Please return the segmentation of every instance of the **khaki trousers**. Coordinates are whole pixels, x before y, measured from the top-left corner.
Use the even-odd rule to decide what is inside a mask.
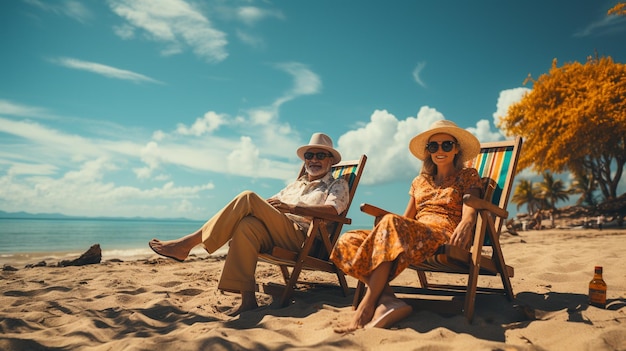
[[[218,288],[222,290],[238,292],[256,290],[255,275],[258,256],[259,252],[268,252],[275,246],[291,250],[299,250],[306,236],[291,220],[256,194],[250,191],[244,191],[238,195],[219,212],[204,224],[202,228],[202,239],[205,249],[211,254],[230,241],[229,249],[219,283]]]

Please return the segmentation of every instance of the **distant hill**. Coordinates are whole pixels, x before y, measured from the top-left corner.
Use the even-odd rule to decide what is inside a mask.
[[[46,213],[34,214],[21,211],[22,212],[10,212],[0,211],[0,218],[23,219],[33,219],[37,218],[48,219],[54,219],[71,218],[65,215],[59,214],[54,214]]]
[[[102,216],[96,217],[76,216],[72,216],[56,213],[39,213],[35,214],[21,211],[19,212],[10,212],[0,211],[0,219],[86,219],[109,220],[117,220],[158,221],[198,221],[182,217],[176,218],[165,218],[143,217],[106,217]]]

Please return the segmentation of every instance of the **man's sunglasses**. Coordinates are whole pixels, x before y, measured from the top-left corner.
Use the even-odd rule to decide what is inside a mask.
[[[306,152],[304,154],[304,158],[307,160],[309,160],[313,159],[314,155],[318,160],[323,160],[327,157],[332,157],[332,154],[323,152],[319,152],[315,153],[311,152]]]
[[[449,152],[453,149],[456,142],[452,141],[443,141],[441,144],[441,149],[445,152]],[[431,154],[437,152],[439,148],[439,143],[432,141],[433,142],[429,142],[426,146],[426,148]]]

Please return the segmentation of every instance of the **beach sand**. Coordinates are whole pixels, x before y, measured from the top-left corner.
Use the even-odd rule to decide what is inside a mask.
[[[238,295],[220,293],[216,288],[223,261],[221,257],[196,256],[183,263],[153,256],[133,261],[107,260],[100,264],[77,267],[45,267],[23,268],[0,272],[0,350],[289,350],[294,349],[347,350],[626,350],[626,229],[602,230],[550,230],[521,232],[518,236],[503,233],[502,244],[506,262],[515,268],[515,276],[511,279],[516,298],[512,303],[501,295],[478,295],[473,323],[469,324],[463,316],[424,310],[414,296],[402,293],[401,297],[416,307],[411,315],[389,329],[367,329],[345,334],[334,333],[333,329],[349,321],[353,314],[351,306],[352,296],[343,297],[332,274],[305,271],[301,277],[310,283],[301,284],[289,307],[277,308],[269,295],[258,294],[259,302],[265,306],[235,318],[226,317],[222,312],[237,303]],[[604,266],[604,278],[608,285],[608,307],[603,309],[587,305],[588,286],[595,264]],[[276,266],[261,263],[257,270],[258,282],[283,282]],[[391,283],[418,286],[415,272],[407,270]],[[481,285],[500,286],[499,278],[488,277],[480,280]],[[456,282],[461,278],[457,275],[439,281]],[[357,283],[352,279],[347,279],[352,291]]]

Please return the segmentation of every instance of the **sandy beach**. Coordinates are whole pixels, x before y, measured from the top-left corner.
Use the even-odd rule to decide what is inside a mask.
[[[504,233],[501,240],[507,264],[516,268],[512,283],[516,299],[512,302],[500,295],[478,295],[474,322],[469,325],[462,315],[447,314],[420,308],[419,300],[404,290],[400,297],[416,307],[411,316],[389,329],[368,329],[340,335],[332,330],[352,318],[352,296],[343,297],[332,275],[306,271],[290,306],[283,308],[275,307],[270,296],[258,294],[259,301],[266,306],[234,318],[225,316],[222,312],[237,303],[237,295],[224,294],[215,289],[224,258],[198,255],[183,263],[153,256],[143,259],[124,261],[110,258],[99,264],[76,267],[50,267],[56,262],[47,262],[49,266],[28,268],[15,264],[16,271],[5,270],[0,273],[0,350],[279,350],[306,349],[329,350],[567,350],[626,350],[626,229],[608,228],[602,231],[591,229],[525,231],[516,236]],[[587,305],[587,292],[595,264],[604,266],[604,278],[608,285],[608,304],[606,310]],[[276,266],[261,263],[257,270],[258,282],[283,282]],[[418,287],[415,271],[406,271],[392,283]],[[480,284],[499,287],[499,278],[482,278]],[[460,277],[433,277],[441,281],[457,281]],[[357,283],[349,278],[349,285],[353,289]]]

